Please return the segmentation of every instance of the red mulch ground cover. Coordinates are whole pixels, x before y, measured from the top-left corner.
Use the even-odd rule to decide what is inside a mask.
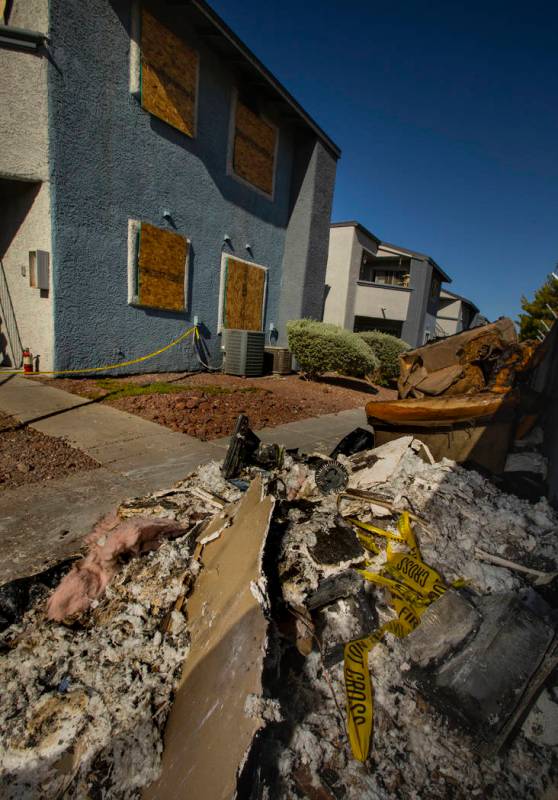
[[[46,435],[28,427],[18,428],[18,420],[0,412],[0,490],[67,476],[80,471],[95,469],[100,466],[96,461],[84,453],[72,447],[62,439]]]
[[[326,376],[317,381],[306,381],[297,375],[273,376],[251,379],[219,374],[200,373],[183,376],[178,374],[164,373],[112,379],[56,379],[49,381],[51,385],[80,395],[98,399],[113,406],[205,441],[229,435],[239,413],[247,413],[254,430],[278,425],[296,420],[363,406],[371,399],[382,400],[395,397],[396,393],[391,390],[372,386],[363,380]],[[134,390],[146,392],[133,397]]]

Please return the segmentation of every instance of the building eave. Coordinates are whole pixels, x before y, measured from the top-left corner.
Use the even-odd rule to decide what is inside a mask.
[[[477,313],[480,311],[476,304],[470,300],[451,291],[444,289],[442,292],[452,298],[458,300],[467,305],[471,308]]]
[[[357,221],[341,221],[339,222],[335,222],[330,224],[330,228],[354,227],[355,228],[368,237],[378,245],[381,245],[381,240],[377,237],[360,223]]]
[[[205,32],[205,36],[220,37],[228,42],[241,57],[245,64],[259,76],[264,82],[289,108],[293,116],[309,128],[336,159],[340,158],[341,150],[295,99],[285,87],[231,29],[205,0],[167,0],[168,6],[195,8],[204,19],[211,26],[211,30]]]
[[[388,242],[383,241],[380,243],[381,247],[392,252],[396,253],[400,252],[410,256],[417,260],[423,261],[431,265],[439,274],[443,282],[451,283],[452,279],[431,257],[426,254],[396,245]]]

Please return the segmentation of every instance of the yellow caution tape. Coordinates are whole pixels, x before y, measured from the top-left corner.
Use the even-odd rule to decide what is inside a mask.
[[[368,756],[373,729],[373,691],[368,668],[368,654],[376,645],[380,643],[385,633],[391,633],[399,638],[403,637],[412,630],[411,623],[408,618],[403,622],[399,619],[389,621],[368,637],[348,643],[344,648],[344,676],[347,700],[348,734],[352,753],[357,760],[364,762]]]
[[[138,358],[110,365],[95,367],[65,370],[40,371],[32,373],[25,373],[24,370],[4,371],[0,371],[0,375],[10,375],[25,374],[29,376],[41,374],[42,375],[79,374],[97,372],[102,372],[139,363],[148,360],[172,348],[188,337],[190,334],[194,333],[195,337],[199,339],[199,334],[197,330],[197,326],[193,326],[167,345],[153,352]]]
[[[379,536],[399,542],[404,542],[406,541],[404,537],[387,530],[385,530],[371,524],[362,522],[354,517],[347,517],[346,521],[351,523],[362,531],[373,533]]]
[[[401,537],[352,518],[348,519],[358,528],[389,539],[386,550],[387,560],[382,572],[375,572],[365,568],[356,570],[366,579],[389,590],[392,605],[398,617],[387,622],[369,636],[347,643],[344,648],[344,673],[347,701],[347,730],[352,753],[355,759],[364,762],[368,756],[373,730],[373,691],[368,666],[368,655],[372,648],[381,642],[387,632],[401,639],[412,632],[420,623],[420,619],[427,607],[447,590],[447,586],[437,571],[423,562],[418,544],[411,526],[408,512],[404,512],[399,519],[397,526]],[[391,541],[405,542],[409,552],[393,551]],[[456,587],[464,585],[465,581],[457,580],[451,586]],[[360,540],[371,538],[360,532],[356,533]]]
[[[421,558],[420,550],[410,523],[410,514],[406,511],[403,512],[398,520],[397,527],[403,538],[407,544],[412,555],[417,558]]]
[[[377,555],[381,552],[379,548],[370,535],[357,531],[357,536],[361,544],[368,550],[372,552]]]
[[[414,591],[404,583],[403,583],[383,574],[365,569],[364,570],[358,569],[357,571],[369,582],[382,586],[416,606],[429,604],[430,600]]]
[[[405,553],[396,552],[389,555],[385,569],[397,580],[405,585],[418,594],[427,597],[438,597],[446,588],[444,583],[439,574],[421,560]]]

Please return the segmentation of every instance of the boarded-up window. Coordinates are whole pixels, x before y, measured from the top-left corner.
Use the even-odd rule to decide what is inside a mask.
[[[173,232],[158,228],[142,221],[139,232],[139,246],[137,262],[137,302],[143,306],[167,310],[182,311],[185,307],[185,278],[189,244],[186,238]]]
[[[190,136],[195,136],[196,99],[198,64],[198,54],[144,9],[142,13],[141,48],[141,106],[150,113]]]
[[[267,194],[272,195],[277,134],[276,128],[272,126],[251,110],[239,100],[236,105],[233,154],[233,170],[239,176]]]
[[[225,282],[223,320],[224,328],[260,331],[263,326],[263,307],[265,291],[266,269],[232,258],[227,258],[225,266]]]

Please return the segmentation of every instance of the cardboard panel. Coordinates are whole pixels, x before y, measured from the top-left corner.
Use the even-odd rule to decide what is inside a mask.
[[[224,313],[224,328],[261,331],[263,323],[263,305],[265,286],[265,270],[259,267],[228,257],[226,268],[225,308]]]
[[[198,54],[144,9],[142,13],[141,56],[141,97],[142,107],[150,113],[190,136],[195,136],[196,99],[198,64]]]
[[[263,497],[262,482],[258,476],[253,482],[241,501],[236,505],[233,523],[205,546],[202,562],[203,568],[196,582],[187,607],[191,644],[166,727],[161,776],[143,792],[143,800],[227,800],[235,795],[237,773],[263,720],[246,712],[245,705],[249,696],[262,697],[262,674],[266,645],[268,623],[252,589],[261,577],[261,557],[275,501],[271,496]],[[221,514],[202,532],[205,542],[224,527]]]
[[[182,236],[173,232],[158,228],[146,222],[141,222],[138,262],[138,299],[140,305],[154,308],[181,311],[185,306],[185,269],[189,245],[187,240]]]
[[[233,167],[236,174],[268,194],[272,195],[276,143],[277,133],[276,129],[255,114],[239,101],[236,107],[235,134],[233,160]]]

